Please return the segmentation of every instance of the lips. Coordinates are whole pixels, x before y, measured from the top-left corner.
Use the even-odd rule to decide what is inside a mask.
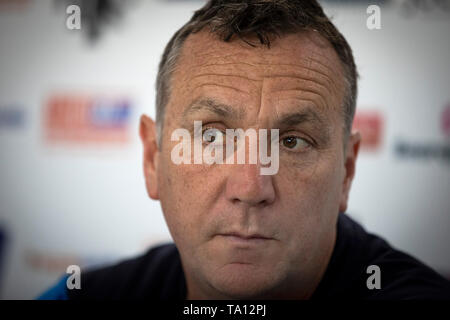
[[[218,236],[227,240],[232,241],[236,243],[247,244],[254,244],[263,243],[270,240],[274,240],[274,239],[261,234],[245,234],[237,232],[231,232],[227,233],[224,233],[218,234]]]
[[[240,238],[245,240],[258,239],[268,240],[273,239],[259,234],[254,234],[246,235],[241,233],[235,232],[231,232],[229,233],[224,233],[219,235],[223,236],[227,236]]]

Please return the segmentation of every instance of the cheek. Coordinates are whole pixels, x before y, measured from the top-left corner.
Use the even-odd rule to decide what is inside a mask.
[[[187,190],[193,193],[193,184],[189,177],[182,172],[176,165],[172,163],[170,157],[165,156],[161,158],[158,174],[158,185],[162,210],[169,229],[174,240],[177,242],[177,239],[185,237],[184,233],[188,235],[193,233],[189,231],[191,227],[189,223],[196,216],[192,216],[192,212],[196,212],[191,208],[196,204],[188,200],[191,198],[186,197]]]
[[[335,219],[339,209],[339,175],[331,163],[337,163],[332,161],[317,164],[309,170],[280,169],[277,182],[280,193],[280,203],[283,221],[278,220],[281,225],[277,228],[284,230],[282,235],[286,246],[286,253],[295,264],[302,265],[314,264],[314,262],[329,244]]]
[[[329,155],[317,156],[316,161],[303,165],[302,167],[290,165],[280,167],[279,173],[276,178],[278,191],[280,196],[280,201],[284,211],[288,213],[289,219],[293,228],[301,229],[312,226],[319,227],[324,221],[328,221],[328,217],[337,213],[339,206],[341,183],[340,183],[342,174],[340,168],[341,161],[338,156]]]
[[[158,176],[158,184],[160,191],[160,201],[167,224],[172,236],[176,243],[180,245],[187,244],[194,246],[198,245],[201,241],[204,234],[204,230],[208,224],[207,219],[217,192],[218,187],[213,170],[208,170],[204,167],[200,165],[177,165],[171,162],[170,154],[163,157]]]

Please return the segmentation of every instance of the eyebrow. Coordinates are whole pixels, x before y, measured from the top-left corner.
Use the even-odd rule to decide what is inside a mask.
[[[275,121],[273,128],[279,128],[281,129],[289,127],[294,127],[305,123],[309,123],[318,131],[322,132],[323,138],[328,139],[330,130],[329,126],[319,114],[310,107],[306,107],[299,111],[283,115]],[[226,104],[221,103],[211,98],[202,98],[194,101],[183,113],[183,117],[185,117],[204,111],[210,112],[225,118],[238,119],[242,119],[245,115],[245,109],[238,110]]]
[[[310,108],[306,108],[306,109],[292,113],[286,114],[287,115],[282,115],[278,120],[277,118],[276,124],[286,126],[293,126],[306,122],[311,122],[318,125],[323,125],[325,124],[321,117],[313,110]]]
[[[207,111],[213,113],[217,115],[225,118],[238,119],[243,118],[245,114],[245,110],[238,110],[226,104],[221,103],[211,98],[204,99],[200,99],[193,102],[183,113],[184,117],[203,111]]]
[[[275,128],[281,128],[292,127],[300,125],[304,123],[308,123],[312,125],[315,129],[319,130],[324,134],[324,138],[329,138],[330,127],[320,115],[315,112],[312,108],[308,107],[300,111],[283,115],[278,119],[276,121],[274,125]]]

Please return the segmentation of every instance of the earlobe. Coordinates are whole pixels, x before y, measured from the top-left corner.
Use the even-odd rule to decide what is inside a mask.
[[[355,132],[350,135],[347,147],[344,161],[345,171],[345,175],[343,181],[342,191],[339,209],[340,212],[345,212],[347,209],[347,205],[350,191],[352,182],[355,174],[356,168],[356,162],[359,151],[361,139],[361,136],[359,132]]]
[[[153,120],[149,117],[143,114],[140,119],[140,126],[139,131],[141,139],[143,146],[143,164],[144,176],[147,190],[149,197],[155,200],[159,199],[157,180],[158,161],[158,157],[159,153],[157,142],[156,126]]]

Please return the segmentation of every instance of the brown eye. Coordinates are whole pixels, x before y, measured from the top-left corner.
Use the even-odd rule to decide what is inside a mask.
[[[304,139],[298,137],[292,136],[291,136],[284,138],[282,141],[283,146],[289,149],[299,149],[299,148],[303,149],[309,146],[309,143]]]

